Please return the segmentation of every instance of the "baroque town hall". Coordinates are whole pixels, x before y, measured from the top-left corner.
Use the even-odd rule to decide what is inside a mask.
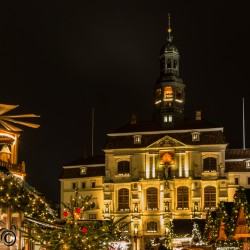
[[[78,159],[64,166],[60,178],[61,188],[60,195],[61,202],[68,202],[76,189],[83,195],[92,195],[92,200],[96,206],[84,215],[84,219],[95,220],[102,220],[106,218],[112,218],[119,219],[127,215],[126,221],[130,222],[124,232],[132,241],[133,249],[149,249],[150,240],[167,234],[170,220],[174,223],[175,233],[184,234],[185,227],[193,220],[205,221],[207,210],[214,210],[220,201],[233,201],[236,188],[240,185],[250,189],[250,149],[228,149],[228,144],[225,140],[222,127],[216,126],[203,118],[201,111],[196,111],[192,119],[184,117],[185,97],[185,84],[179,73],[179,52],[173,41],[172,33],[169,20],[167,40],[160,53],[160,75],[154,87],[155,107],[152,121],[138,121],[135,115],[132,115],[130,122],[106,135],[107,139],[103,149],[105,155],[88,157],[84,155]]]

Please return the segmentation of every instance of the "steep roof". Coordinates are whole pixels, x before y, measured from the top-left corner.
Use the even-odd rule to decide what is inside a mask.
[[[85,177],[104,176],[105,176],[105,157],[104,155],[100,155],[92,156],[88,157],[83,155],[79,158],[67,164],[65,164],[59,177],[59,179],[81,178]],[[81,167],[85,167],[84,166],[86,167],[86,172],[85,174],[81,174],[81,170],[80,172]]]
[[[250,159],[250,149],[227,149],[225,153],[225,171],[228,172],[249,172],[250,170],[249,168],[246,168],[246,161],[249,161]]]

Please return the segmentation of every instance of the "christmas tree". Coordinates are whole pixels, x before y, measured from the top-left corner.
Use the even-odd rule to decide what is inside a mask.
[[[83,197],[76,189],[74,196],[72,196],[69,203],[61,203],[64,207],[63,215],[65,219],[65,223],[62,225],[45,226],[47,225],[40,223],[41,224],[35,223],[23,231],[24,237],[38,245],[47,249],[54,249],[81,250],[90,249],[92,250],[107,249],[112,246],[112,242],[121,240],[122,229],[120,226],[125,218],[124,217],[117,221],[113,219],[103,220],[102,221],[94,220],[89,221],[82,219],[84,213],[92,208],[93,204],[91,201],[91,196]]]
[[[203,243],[201,234],[198,224],[194,222],[193,224],[192,235],[191,241],[191,245],[202,245],[205,243]]]

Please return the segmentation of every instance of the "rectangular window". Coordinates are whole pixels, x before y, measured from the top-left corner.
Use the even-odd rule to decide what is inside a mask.
[[[89,220],[96,220],[97,216],[96,218],[96,214],[89,214]]]
[[[239,185],[239,178],[235,178],[235,185]]]
[[[84,182],[83,181],[81,185],[82,189],[85,189],[86,187],[86,183]]]
[[[95,181],[92,181],[91,184],[91,188],[95,188],[96,186],[96,185]]]
[[[248,177],[247,182],[249,186],[250,184],[250,177]]]
[[[172,115],[167,115],[163,117],[163,121],[166,123],[174,121],[173,120]]]
[[[78,183],[74,182],[72,184],[72,189],[76,189],[77,188],[77,184]]]
[[[80,168],[80,175],[86,175],[87,171],[87,167],[84,167]]]

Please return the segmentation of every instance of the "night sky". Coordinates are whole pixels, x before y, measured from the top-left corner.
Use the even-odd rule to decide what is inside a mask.
[[[26,181],[40,192],[52,203],[59,203],[59,177],[63,166],[81,156],[86,148],[91,155],[93,146],[95,155],[101,153],[106,138],[106,134],[128,122],[132,114],[137,114],[138,120],[151,120],[153,109],[153,88],[159,76],[159,54],[166,41],[168,17],[169,12],[171,16],[172,35],[180,54],[180,73],[186,87],[186,100],[185,111],[187,115],[194,115],[196,110],[201,110],[204,118],[223,127],[229,148],[243,148],[243,114],[242,110],[244,97],[246,135],[245,146],[250,148],[250,98],[249,91],[250,27],[250,16],[247,1],[238,1],[231,4],[227,1],[172,1],[164,0],[90,1],[57,1],[53,0],[29,1],[1,1],[0,10],[0,103],[20,106],[7,114],[34,113],[42,117],[27,120],[42,125],[37,129],[24,127],[20,137],[19,154],[19,163],[25,160],[27,175]],[[92,119],[92,109],[94,109],[94,145],[91,138]]]

